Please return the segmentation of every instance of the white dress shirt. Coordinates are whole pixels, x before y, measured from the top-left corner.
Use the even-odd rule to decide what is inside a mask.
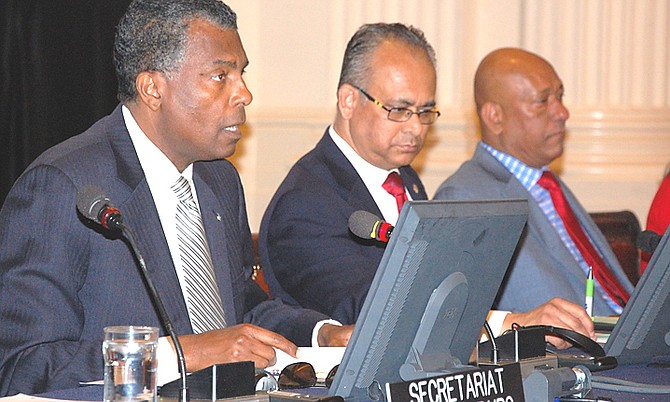
[[[122,105],[122,111],[125,123],[145,176],[153,198],[174,265],[180,285],[183,289],[183,272],[180,259],[176,227],[176,213],[178,200],[176,195],[170,187],[177,181],[179,175],[183,175],[190,183],[195,201],[198,206],[197,195],[192,180],[192,165],[190,165],[180,174],[176,167],[158,147],[152,143],[139,126],[128,109]],[[180,378],[176,353],[166,337],[160,337],[157,352],[158,367],[157,372],[157,384],[162,385],[168,382]]]
[[[331,138],[353,166],[357,173],[364,183],[370,194],[380,210],[382,214],[382,218],[392,225],[396,225],[399,213],[395,197],[386,191],[382,186],[391,172],[395,172],[399,173],[398,169],[385,170],[377,167],[368,162],[364,159],[341,137],[336,132],[331,125],[328,130]],[[411,197],[405,188],[408,201]]]
[[[197,192],[193,182],[193,164],[189,165],[181,174],[174,165],[167,157],[146,135],[141,129],[128,109],[122,105],[123,117],[152,195],[176,271],[180,285],[183,289],[184,274],[181,265],[176,227],[176,215],[178,199],[171,187],[177,180],[180,175],[189,181],[196,204],[199,208]],[[179,378],[178,366],[176,353],[166,337],[160,337],[157,352],[157,359],[159,363],[157,373],[157,383],[160,385]],[[338,321],[331,320],[325,320],[316,324],[312,332],[312,346],[318,346],[318,332],[323,325],[327,323],[341,325]]]
[[[392,225],[396,224],[399,214],[395,197],[387,192],[382,186],[388,175],[392,171],[398,171],[398,169],[386,170],[377,167],[364,160],[335,130],[331,125],[328,130],[330,137],[352,165],[363,182],[382,213],[384,220]],[[491,329],[495,336],[499,336],[503,331],[503,323],[505,318],[511,312],[499,310],[491,310],[488,315],[487,320]],[[407,197],[411,200],[410,196],[406,190]]]

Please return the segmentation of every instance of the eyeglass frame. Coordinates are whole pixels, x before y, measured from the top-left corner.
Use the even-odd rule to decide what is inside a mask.
[[[418,115],[419,120],[422,125],[432,125],[441,115],[440,111],[434,107],[430,110],[424,110],[415,112],[408,108],[402,107],[389,107],[385,105],[380,101],[373,97],[360,87],[353,85],[352,86],[362,93],[367,99],[387,112],[387,116],[388,120],[401,123],[404,122],[409,121],[414,114]],[[391,113],[399,111],[403,111],[406,118],[403,120],[391,118]],[[427,123],[422,120],[422,115],[429,116],[435,116],[433,120]]]

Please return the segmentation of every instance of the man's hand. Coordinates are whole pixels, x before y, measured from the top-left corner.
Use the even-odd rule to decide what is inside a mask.
[[[341,326],[329,324],[324,324],[320,329],[318,335],[318,342],[319,346],[346,346],[348,343],[353,331],[354,325]]]
[[[192,372],[205,368],[214,364],[243,361],[253,361],[258,368],[263,368],[276,363],[275,348],[279,349],[296,358],[297,346],[279,334],[250,324],[240,324],[223,329],[205,332],[200,334],[185,335],[178,337],[184,351],[187,371]]]
[[[595,330],[593,321],[586,312],[583,306],[580,306],[561,298],[554,298],[548,302],[526,313],[508,314],[504,321],[503,328],[511,328],[512,324],[516,323],[522,326],[537,325],[548,325],[573,330],[590,338],[596,340]],[[547,336],[546,340],[561,350],[572,346],[569,342],[555,336]]]

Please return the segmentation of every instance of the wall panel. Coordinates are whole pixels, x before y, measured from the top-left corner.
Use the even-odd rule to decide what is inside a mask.
[[[379,21],[400,21],[421,27],[436,50],[438,59],[438,103],[443,115],[432,130],[426,147],[415,163],[430,193],[471,154],[478,139],[472,96],[472,77],[479,60],[495,47],[520,46],[541,54],[554,65],[566,87],[566,103],[572,114],[568,123],[569,135],[564,156],[552,165],[571,186],[590,211],[632,209],[643,223],[652,197],[670,159],[670,10],[667,0],[507,0],[412,0],[331,1],[319,0],[228,0],[229,4],[238,12],[242,39],[251,62],[246,79],[256,99],[248,109],[248,121],[244,128],[245,137],[232,161],[238,166],[246,188],[251,228],[256,231],[267,203],[292,164],[314,145],[334,116],[336,83],[346,42],[360,24]]]

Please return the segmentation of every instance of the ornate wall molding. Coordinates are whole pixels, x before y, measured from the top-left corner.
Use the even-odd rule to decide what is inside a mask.
[[[415,163],[431,195],[439,183],[470,157],[478,138],[472,98],[472,77],[479,61],[486,53],[498,47],[520,46],[541,54],[554,65],[566,87],[566,103],[570,110],[569,133],[564,156],[553,164],[590,211],[632,209],[644,225],[648,207],[670,159],[670,5],[667,0],[505,0],[422,0],[408,1],[390,0],[344,1],[283,0],[278,2],[258,0],[228,0],[239,16],[240,34],[251,62],[246,79],[256,99],[249,108],[245,135],[233,160],[240,171],[246,188],[251,228],[257,231],[264,208],[292,164],[318,141],[335,113],[335,92],[343,51],[349,37],[363,23],[381,21],[400,21],[421,27],[436,50],[438,58],[438,103],[443,115],[432,130],[428,144]]]

